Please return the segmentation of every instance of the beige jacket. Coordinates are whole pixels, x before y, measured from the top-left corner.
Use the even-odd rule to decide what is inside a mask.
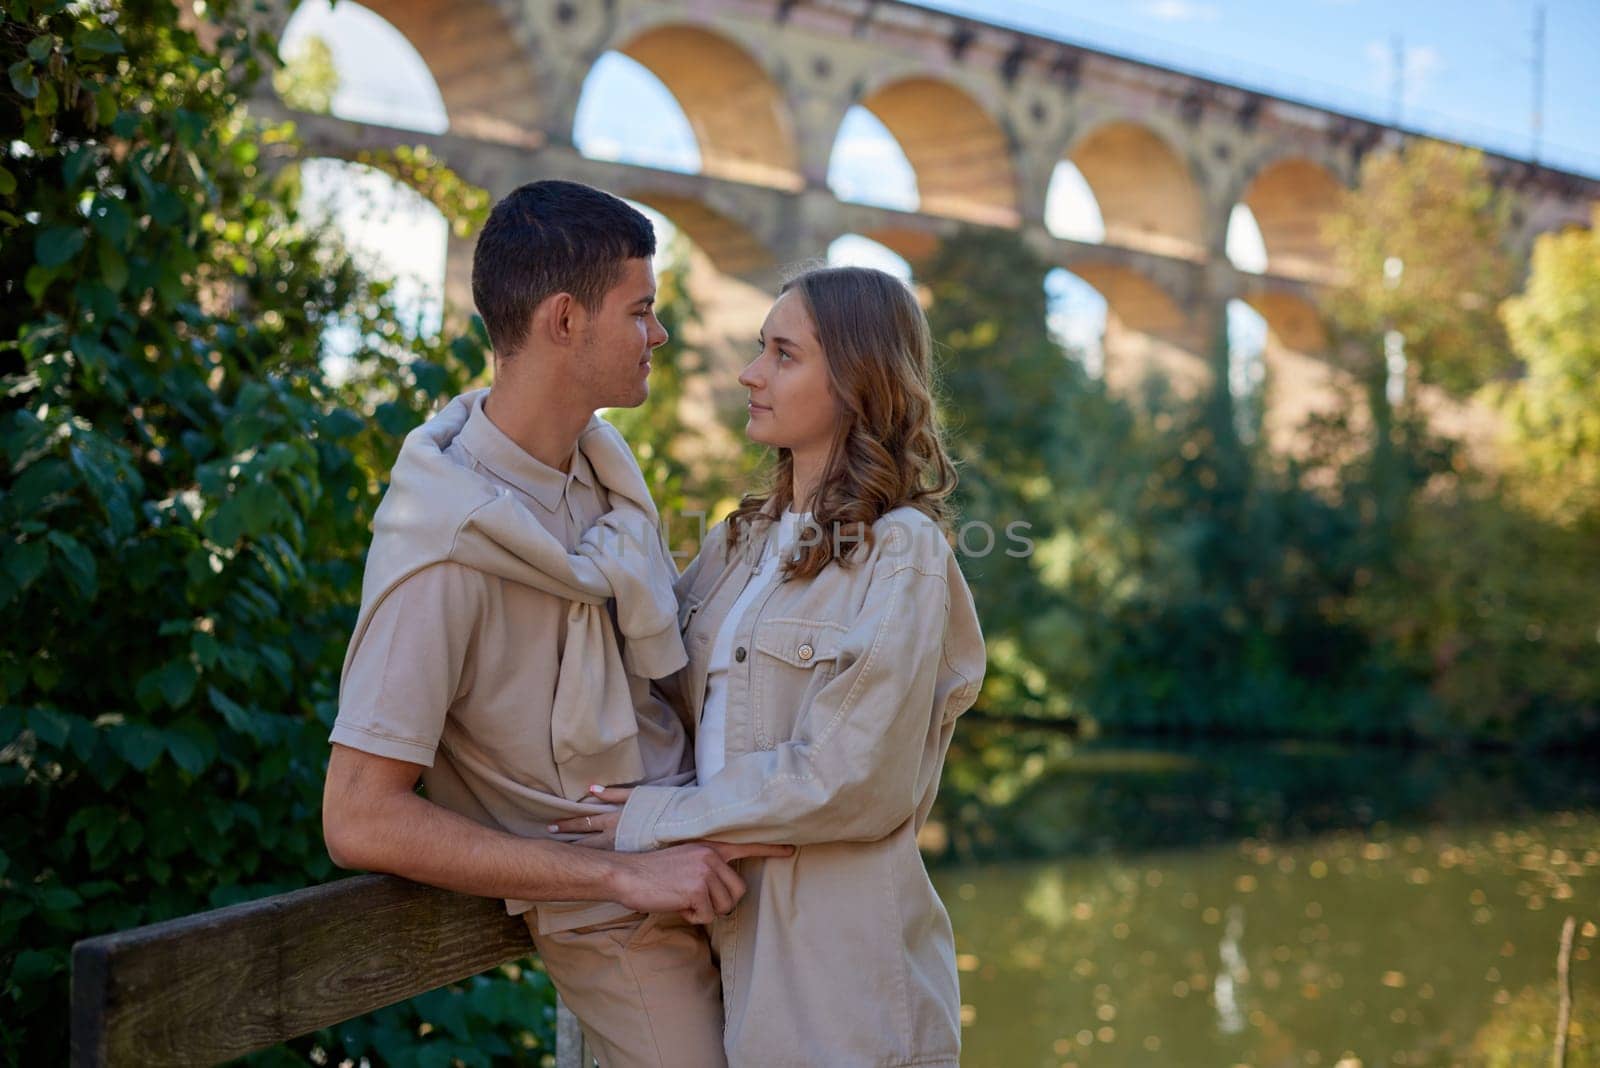
[[[696,838],[795,844],[793,857],[741,862],[750,889],[733,914],[714,924],[712,938],[721,960],[730,1065],[755,1066],[958,1065],[959,997],[951,924],[923,866],[915,839],[931,808],[956,717],[974,702],[984,675],[985,649],[970,592],[940,528],[921,513],[902,507],[877,522],[875,547],[850,568],[834,563],[812,580],[782,580],[760,596],[737,625],[727,698],[726,767],[708,782],[694,787],[639,786],[626,804],[617,834],[617,849],[636,852]],[[766,531],[730,555],[720,524],[677,584],[689,664],[662,688],[695,721],[703,704],[707,661],[717,630],[750,576]]]

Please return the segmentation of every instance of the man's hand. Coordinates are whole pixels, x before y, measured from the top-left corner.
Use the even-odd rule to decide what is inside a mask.
[[[679,911],[689,923],[710,924],[716,915],[728,915],[746,892],[746,885],[731,866],[731,861],[750,856],[774,857],[791,855],[791,846],[745,845],[709,841],[680,845],[650,853],[617,855],[623,865],[619,879],[619,902],[639,912]],[[592,786],[589,790],[595,800],[618,807],[589,815],[570,817],[548,825],[552,833],[583,834],[574,844],[600,849],[613,849],[622,811],[632,792],[631,788]]]
[[[793,848],[788,846],[709,842],[684,844],[649,853],[613,855],[618,863],[616,901],[638,912],[680,912],[689,923],[706,924],[732,911],[747,889],[744,882],[730,865],[732,861],[746,857],[774,857],[791,855]]]

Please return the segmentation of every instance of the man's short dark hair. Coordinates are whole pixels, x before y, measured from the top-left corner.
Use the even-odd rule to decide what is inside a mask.
[[[524,342],[534,310],[550,295],[566,292],[590,311],[598,309],[606,293],[619,281],[626,260],[653,256],[656,245],[653,227],[645,216],[619,198],[583,184],[554,180],[527,183],[501,199],[493,208],[476,244],[471,278],[473,298],[497,356],[509,356]]]

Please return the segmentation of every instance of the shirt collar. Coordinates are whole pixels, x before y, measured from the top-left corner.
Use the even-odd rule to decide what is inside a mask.
[[[485,411],[482,397],[474,399],[472,410],[458,439],[469,454],[500,478],[533,498],[544,508],[552,511],[559,505],[571,482],[576,481],[587,487],[594,485],[592,471],[581,450],[575,447],[570,466],[570,473],[565,474],[532,456],[494,424]]]

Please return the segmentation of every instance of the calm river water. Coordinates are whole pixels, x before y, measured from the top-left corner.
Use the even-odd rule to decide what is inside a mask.
[[[1600,769],[1582,762],[1408,754],[1321,746],[1166,746],[1066,739],[1058,734],[978,724],[959,733],[936,818],[927,835],[934,877],[955,921],[961,974],[966,1065],[1018,1067],[1209,1066],[1548,1065],[1556,1008],[1556,960],[1564,918],[1577,919],[1571,970],[1580,1029],[1567,1068],[1600,1063]]]

